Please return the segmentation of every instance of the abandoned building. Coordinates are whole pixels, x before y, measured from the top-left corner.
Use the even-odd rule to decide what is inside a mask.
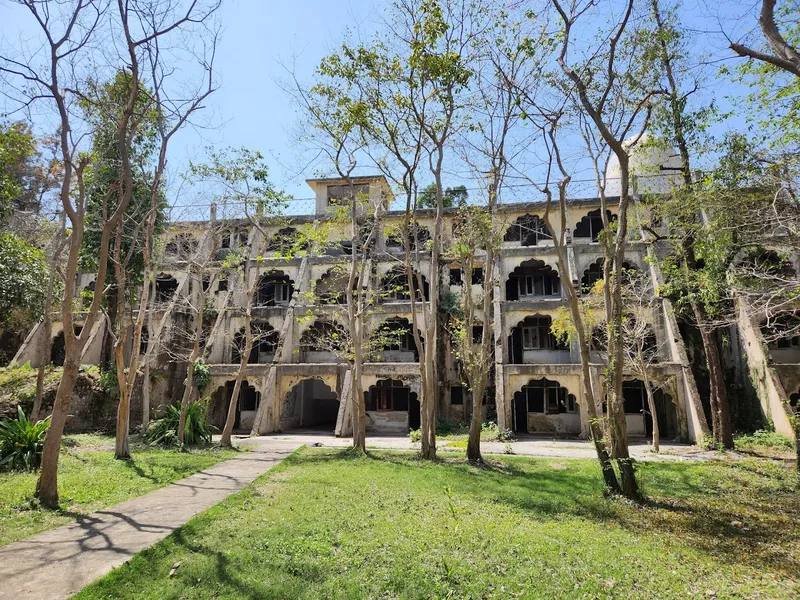
[[[151,410],[181,399],[187,364],[171,346],[194,317],[174,307],[204,291],[207,314],[225,313],[218,327],[203,333],[212,380],[203,393],[210,398],[209,417],[218,428],[223,425],[241,355],[246,289],[254,285],[252,324],[255,337],[238,403],[236,430],[259,433],[302,428],[324,429],[342,436],[351,432],[350,413],[351,371],[331,348],[345,296],[345,280],[335,275],[337,266],[347,263],[354,239],[345,227],[332,231],[326,251],[314,254],[300,252],[289,259],[280,252],[281,244],[292,239],[296,227],[325,220],[330,209],[347,197],[345,181],[334,179],[309,179],[316,198],[314,214],[295,216],[268,233],[269,241],[246,220],[229,222],[227,228],[211,227],[216,221],[175,222],[163,236],[163,251],[140,352],[153,340],[157,349],[151,356]],[[566,214],[568,273],[559,270],[551,237],[541,218],[544,206],[541,202],[502,204],[497,211],[504,228],[504,240],[496,258],[493,309],[473,331],[473,336],[492,335],[495,361],[484,403],[485,417],[514,432],[587,437],[588,426],[578,348],[554,337],[550,324],[565,304],[562,282],[569,280],[585,293],[602,276],[603,250],[597,239],[603,227],[599,198],[573,199]],[[385,291],[368,316],[368,327],[398,332],[392,343],[367,359],[362,377],[369,431],[404,432],[419,427],[420,399],[419,358],[411,333],[412,309],[402,261],[403,245],[391,230],[401,222],[403,211],[384,212],[384,226],[371,248],[370,286]],[[707,418],[695,376],[697,359],[688,350],[669,301],[654,294],[662,275],[647,254],[660,252],[659,243],[631,237],[624,267],[644,274],[651,283],[654,297],[648,337],[657,357],[649,367],[650,377],[657,385],[655,415],[649,414],[643,381],[631,373],[624,382],[624,403],[629,436],[646,437],[656,418],[663,439],[697,440]],[[747,390],[779,432],[793,437],[789,408],[800,399],[800,341],[797,337],[766,344],[758,326],[743,310],[740,322],[730,328],[726,362],[742,390]],[[445,338],[439,351],[438,416],[466,420],[470,411],[469,397]],[[459,264],[440,265],[441,293],[480,293],[481,268],[467,282]],[[231,251],[247,259],[243,282],[208,274]],[[388,187],[383,176],[359,177],[356,191],[382,203]],[[433,211],[420,211],[412,241],[423,251],[433,226]],[[104,324],[100,318],[85,351],[83,363],[98,362]],[[591,372],[595,389],[603,384],[604,353],[593,350]],[[35,363],[35,329],[15,359]],[[63,336],[55,324],[52,362],[63,361]],[[448,245],[457,208],[445,210],[444,245]],[[90,275],[80,275],[76,295],[96,289]],[[191,276],[189,265],[200,261],[211,270]],[[427,281],[417,300],[424,302],[429,293]],[[611,201],[609,220],[616,219]]]

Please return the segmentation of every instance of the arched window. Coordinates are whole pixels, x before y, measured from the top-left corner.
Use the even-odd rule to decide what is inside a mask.
[[[410,406],[411,401],[416,395],[409,390],[411,389],[401,381],[397,380],[379,380],[375,385],[370,387],[365,393],[365,406],[367,411],[392,412],[408,411]]]
[[[564,342],[554,336],[551,331],[552,320],[550,316],[535,315],[527,317],[513,328],[508,339],[509,349],[509,364],[522,364],[526,361],[526,357],[533,362],[540,361],[544,357],[547,361],[556,358],[546,353],[550,351],[565,351],[569,349]]]
[[[597,241],[600,233],[604,227],[600,208],[591,211],[585,216],[581,220],[576,226],[573,235],[574,238],[588,238],[592,241]],[[609,224],[618,218],[607,209],[606,214]]]
[[[557,382],[543,379],[529,381],[520,391],[515,393],[515,402],[522,402],[528,413],[545,414],[571,413],[576,411],[575,397]]]
[[[271,362],[277,347],[278,337],[278,333],[268,322],[256,322],[251,324],[252,342],[252,347],[246,364],[265,364]],[[241,362],[242,353],[245,349],[246,343],[246,337],[244,328],[242,328],[235,334],[232,350],[232,360],[233,364]]]
[[[412,250],[423,247],[425,243],[432,238],[428,229],[415,223],[409,226],[409,238]],[[387,237],[385,244],[387,248],[404,249],[402,238],[402,234],[398,233]]]
[[[294,293],[293,281],[281,271],[274,271],[262,275],[258,285],[256,300],[257,306],[281,306],[289,304]]]
[[[603,280],[603,270],[605,259],[599,258],[586,269],[581,280],[581,289],[582,293],[589,293],[598,281]],[[622,274],[623,282],[627,285],[632,283],[642,275],[638,268],[635,264],[628,262],[623,262],[622,269]]]
[[[524,262],[511,273],[506,285],[506,300],[526,300],[556,298],[561,298],[561,286],[558,272],[540,260],[533,259]]]
[[[384,296],[387,301],[405,301],[410,300],[410,289],[408,279],[404,268],[400,267],[395,267],[388,272],[382,279],[382,288]],[[414,284],[417,300],[421,300],[423,296],[425,300],[429,300],[429,285],[423,275],[423,294],[419,293],[418,283],[419,279],[415,277]]]
[[[395,317],[391,317],[385,321],[378,327],[373,336],[373,347],[384,359],[389,352],[388,360],[408,361],[413,353],[413,362],[419,362],[419,356],[412,330],[412,326],[408,319]],[[402,355],[407,353],[408,357]]]
[[[538,244],[542,240],[552,240],[552,236],[543,220],[536,215],[525,215],[518,218],[508,229],[504,237],[504,241],[511,242],[518,242],[523,246],[533,246]]]
[[[176,279],[170,275],[165,273],[161,273],[156,278],[155,303],[165,303],[170,301],[174,295],[178,287],[178,283]]]
[[[343,350],[344,338],[344,331],[336,324],[327,320],[316,320],[310,327],[305,330],[301,336],[300,343],[300,349],[304,352],[338,352]]]

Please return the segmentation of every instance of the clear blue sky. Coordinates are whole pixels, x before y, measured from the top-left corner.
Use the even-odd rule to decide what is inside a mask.
[[[275,183],[297,198],[309,198],[311,191],[303,181],[313,173],[296,173],[302,164],[294,150],[292,129],[296,126],[297,116],[289,98],[274,81],[285,74],[282,63],[287,64],[296,56],[296,70],[302,77],[309,78],[321,58],[337,47],[346,28],[358,27],[366,36],[373,30],[387,0],[226,0],[219,14],[224,29],[215,64],[222,86],[207,103],[215,128],[201,131],[187,129],[175,139],[170,151],[172,173],[185,167],[188,158],[201,159],[205,146],[242,146],[261,151],[268,160]],[[4,0],[0,0],[0,38],[5,48],[39,33],[27,11]],[[688,0],[681,5],[688,23],[697,28],[697,43],[720,52],[724,47],[717,36],[715,43],[703,32],[719,28],[712,11],[720,10],[701,0]],[[734,88],[722,81],[711,92],[725,105],[724,97]],[[0,114],[8,109],[0,97]]]

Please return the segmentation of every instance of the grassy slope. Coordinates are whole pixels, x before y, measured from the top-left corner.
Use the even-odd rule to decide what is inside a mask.
[[[77,595],[80,600],[107,598],[478,598],[791,598],[800,594],[800,512],[797,475],[781,465],[754,460],[731,463],[649,463],[641,466],[641,479],[651,502],[645,508],[602,497],[598,470],[593,461],[547,460],[505,456],[495,469],[478,470],[459,462],[427,464],[398,453],[377,453],[362,459],[341,451],[303,449],[245,490],[187,523],[182,529]],[[168,575],[175,562],[181,562],[173,578]]]
[[[34,491],[37,477],[37,473],[0,473],[0,545],[4,545],[50,528],[70,522],[79,516],[149,492],[235,455],[236,451],[223,451],[219,449],[206,449],[183,453],[172,450],[153,449],[134,445],[132,449],[133,460],[119,461],[113,459],[113,436],[83,435],[66,436],[59,467],[59,482],[62,511],[44,510],[33,506],[30,499]]]

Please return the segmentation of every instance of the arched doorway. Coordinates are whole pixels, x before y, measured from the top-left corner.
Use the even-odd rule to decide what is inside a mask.
[[[400,380],[385,379],[379,380],[364,393],[366,410],[374,429],[381,431],[405,431],[409,429],[418,429],[420,425],[420,405],[417,394],[411,391],[410,387]]]
[[[50,359],[50,363],[54,366],[63,367],[65,360],[65,337],[62,329],[54,338],[51,346]],[[76,336],[80,335],[83,326],[74,326],[74,331]]]
[[[679,426],[677,412],[671,397],[661,389],[657,389],[653,392],[656,414],[652,415],[649,409],[645,384],[637,379],[623,382],[623,395],[624,409],[628,431],[630,437],[642,436],[648,438],[652,438],[653,428],[653,418],[657,419],[661,439],[673,439],[679,435]]]
[[[326,383],[319,379],[309,378],[301,381],[294,385],[284,398],[281,410],[281,426],[282,430],[297,429],[308,429],[329,432],[333,432],[335,428],[339,410],[339,397]]]
[[[261,394],[245,379],[240,386],[239,397],[234,425],[234,431],[250,431],[260,404]],[[211,395],[211,400],[209,405],[208,418],[209,423],[221,431],[225,424],[235,385],[235,380],[229,380],[223,385],[218,387]]]
[[[578,435],[581,429],[579,411],[575,396],[558,382],[542,378],[535,380],[531,380],[515,393],[512,402],[512,430],[519,433],[553,433],[563,435]]]

